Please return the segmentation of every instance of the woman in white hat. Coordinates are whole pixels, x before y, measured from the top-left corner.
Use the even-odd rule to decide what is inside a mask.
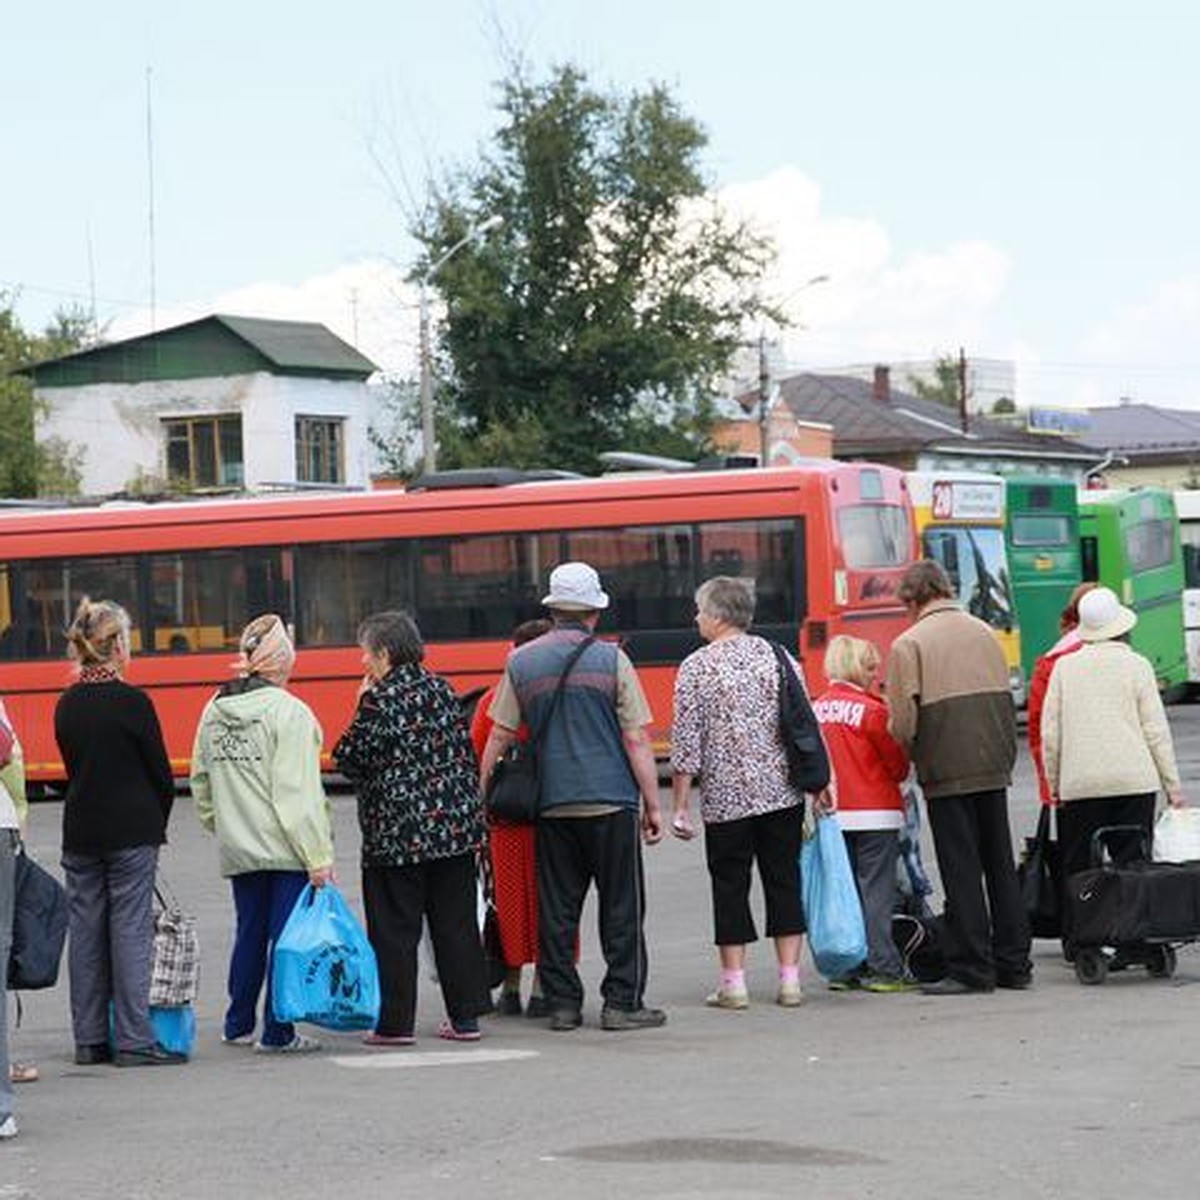
[[[1129,646],[1127,636],[1137,622],[1137,614],[1120,603],[1112,590],[1100,586],[1079,598],[1077,631],[1083,645],[1078,652],[1060,659],[1051,675],[1041,725],[1044,762],[1052,801],[1059,804],[1058,826],[1064,878],[1088,867],[1092,834],[1103,825],[1137,825],[1145,831],[1147,847],[1151,838],[1157,792],[1162,789],[1170,806],[1184,805],[1171,734],[1151,663]],[[1141,856],[1140,839],[1130,836],[1111,840],[1108,849],[1117,863]]]

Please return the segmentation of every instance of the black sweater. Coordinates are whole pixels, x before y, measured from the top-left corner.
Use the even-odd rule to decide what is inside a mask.
[[[93,856],[138,846],[163,844],[174,795],[173,779],[158,720],[152,703],[146,693],[121,681],[74,684],[60,698],[55,711],[55,734],[69,776],[63,818],[63,850]]]

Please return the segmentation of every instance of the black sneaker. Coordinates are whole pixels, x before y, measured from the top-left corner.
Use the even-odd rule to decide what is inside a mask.
[[[501,1016],[520,1016],[522,1012],[521,998],[519,992],[506,990],[500,993],[495,1005],[495,1012]]]
[[[635,1010],[627,1010],[604,1006],[601,1015],[601,1029],[609,1031],[623,1031],[662,1027],[667,1022],[667,1014],[661,1009],[642,1007]]]
[[[563,1008],[555,1008],[550,1015],[549,1029],[553,1031],[570,1031],[579,1028],[582,1024],[582,1015],[579,1009]]]
[[[531,1019],[543,1019],[550,1016],[552,1012],[551,1005],[544,996],[536,995],[531,995],[526,1005],[526,1016]]]
[[[187,1055],[169,1050],[157,1043],[133,1050],[117,1051],[113,1057],[113,1061],[117,1067],[128,1067],[181,1065],[188,1061]]]

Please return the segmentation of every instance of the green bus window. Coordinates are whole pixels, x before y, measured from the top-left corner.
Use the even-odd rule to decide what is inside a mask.
[[[1152,519],[1140,521],[1124,530],[1124,548],[1130,571],[1134,574],[1170,564],[1174,556],[1174,523],[1166,519]]]
[[[1070,520],[1066,515],[1046,514],[1015,514],[1011,515],[1011,539],[1014,547],[1045,548],[1068,546],[1070,540]]]

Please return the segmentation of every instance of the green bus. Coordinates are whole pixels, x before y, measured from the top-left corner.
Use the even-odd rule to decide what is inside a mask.
[[[1031,679],[1035,660],[1054,645],[1059,636],[1059,616],[1082,577],[1077,490],[1074,480],[1039,477],[1007,477],[1007,534],[1010,576],[1021,636],[1021,662],[1026,680]]]
[[[1163,488],[1142,487],[1126,490],[1080,492],[1080,541],[1083,577],[1111,588],[1123,603],[1135,610],[1139,619],[1130,636],[1131,644],[1153,664],[1161,690],[1182,691],[1188,681],[1182,602],[1185,582],[1177,516],[1172,494]]]

